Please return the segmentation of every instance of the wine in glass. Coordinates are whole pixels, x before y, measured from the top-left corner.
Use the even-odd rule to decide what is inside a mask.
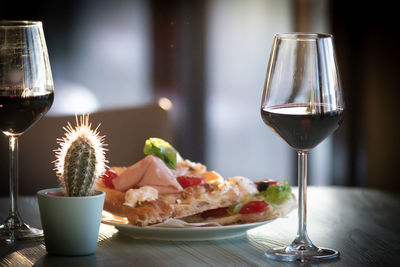
[[[285,261],[306,261],[316,259],[332,259],[339,256],[339,252],[331,249],[315,247],[308,236],[306,226],[307,167],[307,157],[308,151],[316,146],[336,130],[343,120],[344,105],[333,43],[333,35],[313,33],[288,33],[275,35],[270,57],[262,99],[261,108],[261,115],[264,122],[293,148],[298,152],[298,184],[299,188],[298,201],[298,231],[293,243],[286,247],[270,249],[265,253],[268,258]]]
[[[49,109],[53,102],[54,95],[53,90],[53,84],[48,55],[41,22],[25,21],[0,21],[0,131],[9,138],[9,171],[10,205],[9,214],[5,221],[0,227],[0,239],[10,243],[19,240],[34,240],[42,237],[42,230],[31,227],[23,222],[18,210],[18,138],[38,121]]]

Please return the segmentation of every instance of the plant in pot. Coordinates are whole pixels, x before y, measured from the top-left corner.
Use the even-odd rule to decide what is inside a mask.
[[[105,159],[104,137],[99,136],[98,127],[92,131],[88,115],[83,115],[78,119],[76,116],[76,127],[72,127],[70,123],[64,128],[66,131],[64,138],[58,140],[60,145],[56,152],[55,166],[57,175],[60,181],[60,188],[44,189],[37,192],[41,220],[44,233],[45,242],[47,253],[72,256],[87,255],[95,253],[101,219],[101,214],[104,203],[105,193],[101,191],[97,191],[92,189],[95,180],[103,174],[106,168]]]

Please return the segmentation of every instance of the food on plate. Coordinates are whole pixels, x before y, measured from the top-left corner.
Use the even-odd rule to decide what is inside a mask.
[[[294,196],[291,192],[290,185],[286,182],[281,183],[274,181],[269,181],[267,180],[259,183],[255,183],[258,192],[253,194],[248,195],[235,204],[230,206],[220,208],[212,210],[208,210],[200,214],[197,214],[183,219],[187,222],[215,222],[224,225],[247,223],[257,222],[284,216],[294,209],[296,208],[296,200]]]
[[[262,221],[285,215],[295,207],[295,200],[287,182],[281,183],[270,181],[255,183],[247,178],[238,176],[225,179],[215,171],[207,171],[206,166],[183,159],[175,149],[166,141],[156,138],[151,138],[146,141],[144,149],[145,157],[136,163],[128,167],[113,167],[105,173],[101,179],[97,179],[95,185],[96,189],[106,192],[104,210],[121,217],[126,217],[129,223],[139,226],[146,226],[163,222],[170,218],[179,219],[189,222],[216,222],[222,225]]]

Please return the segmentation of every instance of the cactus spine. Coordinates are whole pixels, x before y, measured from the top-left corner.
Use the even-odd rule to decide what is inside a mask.
[[[56,152],[56,156],[57,158],[55,162],[57,174],[65,191],[68,196],[86,196],[91,194],[94,181],[105,171],[105,151],[103,141],[103,137],[99,137],[99,133],[97,132],[97,128],[93,131],[88,121],[88,116],[81,116],[79,123],[77,117],[77,124],[74,129],[70,124],[65,128],[66,132],[65,137],[59,140],[60,147]]]

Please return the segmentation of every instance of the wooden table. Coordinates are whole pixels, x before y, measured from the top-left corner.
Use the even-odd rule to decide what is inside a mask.
[[[307,263],[288,263],[272,261],[264,257],[264,251],[270,248],[289,244],[293,239],[297,230],[297,212],[293,211],[287,218],[283,218],[249,231],[243,237],[218,241],[185,242],[137,240],[127,235],[120,233],[111,226],[101,225],[98,247],[95,255],[80,257],[60,257],[48,255],[42,242],[30,243],[23,243],[12,245],[0,244],[0,266],[118,266],[264,266],[307,266]],[[318,246],[330,247],[341,251],[341,259],[319,264],[325,266],[400,266],[400,196],[371,190],[336,187],[310,187],[308,197],[308,230],[311,240]],[[39,213],[35,197],[24,197],[19,200],[22,217],[31,225],[40,227]],[[3,197],[0,201],[0,219],[4,220],[8,212],[8,200]]]

